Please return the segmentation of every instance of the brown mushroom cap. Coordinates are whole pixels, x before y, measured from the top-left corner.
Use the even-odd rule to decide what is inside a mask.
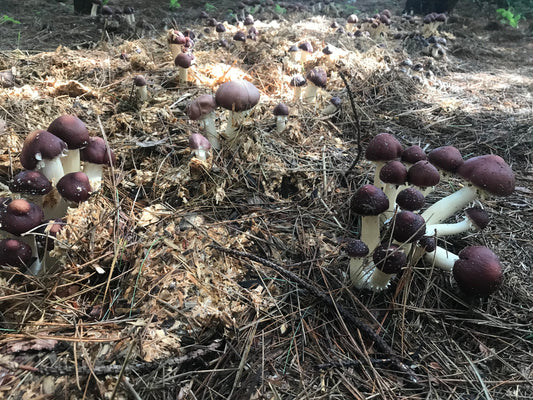
[[[313,48],[311,44],[312,43],[307,42],[303,42],[299,44],[298,47],[301,51],[305,51],[309,53],[311,53],[313,52]]]
[[[373,260],[376,268],[383,272],[387,274],[392,274],[399,273],[407,264],[407,257],[403,250],[401,250],[399,246],[394,244],[389,245],[383,244],[376,248],[373,254]]]
[[[357,239],[348,239],[346,242],[346,253],[347,253],[349,257],[355,258],[359,258],[366,257],[369,253],[369,249],[367,245],[361,240]]]
[[[19,193],[33,195],[44,195],[48,193],[52,190],[52,185],[48,178],[45,175],[38,171],[29,170],[25,170],[20,172],[14,176],[12,181],[9,186],[10,190],[14,193]]]
[[[373,138],[369,143],[366,150],[365,154],[365,158],[370,161],[388,161],[400,158],[402,154],[403,148],[399,141],[392,135],[387,133],[380,133]]]
[[[234,34],[233,39],[234,41],[243,42],[247,41],[246,40],[246,33],[242,31],[238,31]]]
[[[381,181],[388,184],[401,185],[405,183],[407,178],[407,168],[401,162],[396,160],[393,160],[386,163],[380,171],[379,176]]]
[[[67,200],[76,203],[87,201],[92,191],[89,180],[86,174],[82,172],[73,172],[65,175],[57,182],[56,187],[60,195]]]
[[[67,147],[66,143],[58,137],[47,131],[43,130],[37,130],[32,132],[26,137],[20,155],[20,161],[23,167],[30,170],[36,169],[41,160],[51,160],[61,155]]]
[[[133,78],[133,82],[135,86],[139,87],[146,86],[147,84],[147,82],[144,76],[142,75],[137,75]]]
[[[423,188],[430,187],[434,186],[438,184],[440,180],[440,175],[436,167],[432,165],[429,161],[418,161],[409,168],[407,176],[407,181],[411,184]]]
[[[436,248],[436,242],[435,237],[429,236],[423,236],[418,240],[417,245],[425,251],[428,252],[433,252]]]
[[[194,56],[188,53],[179,53],[176,57],[174,61],[175,66],[187,69],[188,68],[192,65],[194,58]]]
[[[207,151],[211,149],[211,145],[209,141],[206,137],[201,134],[197,133],[193,133],[189,138],[189,148],[192,150],[203,150]]]
[[[289,110],[288,106],[283,103],[279,103],[274,107],[273,112],[274,116],[288,116],[289,114]]]
[[[197,120],[210,113],[215,110],[217,105],[215,99],[215,97],[209,94],[205,94],[199,96],[194,100],[189,103],[186,108],[186,112],[188,116],[191,120]]]
[[[483,208],[479,207],[472,207],[465,210],[465,213],[467,217],[471,222],[478,230],[482,230],[486,228],[489,223],[490,219],[489,215]]]
[[[65,222],[61,219],[53,219],[55,220],[50,220],[45,223],[41,224],[35,231],[40,234],[36,236],[36,241],[48,251],[51,251],[54,247],[55,238],[60,231],[65,225]]]
[[[320,68],[312,68],[306,75],[307,80],[311,82],[318,87],[323,88],[325,88],[327,83],[327,75],[326,71]]]
[[[241,112],[253,108],[259,101],[260,97],[260,93],[256,87],[251,82],[244,80],[237,80],[223,83],[218,89],[215,95],[215,98],[217,105],[231,111]]]
[[[32,251],[30,246],[23,242],[16,239],[4,239],[0,241],[0,265],[13,266],[11,267],[21,268],[28,265],[32,258]]]
[[[90,137],[89,142],[87,146],[81,150],[80,154],[80,158],[82,161],[89,162],[95,164],[105,165],[109,166],[115,164],[115,156],[112,150],[108,148],[106,142],[100,137]]]
[[[299,74],[297,74],[292,77],[289,83],[290,86],[293,87],[301,87],[305,85],[307,81],[305,77]]]
[[[403,151],[401,155],[401,161],[411,164],[413,164],[419,161],[422,161],[427,159],[427,157],[424,151],[420,146],[416,145],[413,145],[408,147],[404,150]]]
[[[43,210],[39,206],[24,199],[15,199],[8,203],[7,206],[0,211],[0,227],[1,229],[14,235],[20,235],[33,229],[41,223],[44,217]]]
[[[477,187],[496,196],[508,196],[514,191],[515,183],[515,177],[513,171],[505,161],[500,157],[496,155],[484,155],[482,156],[474,157],[467,160],[460,166],[457,172],[460,176],[470,182]]]
[[[425,196],[419,190],[414,187],[409,187],[402,190],[397,194],[396,198],[396,202],[401,209],[406,210],[413,211],[420,210],[424,206],[425,200]]]
[[[353,196],[351,200],[351,210],[355,213],[362,216],[379,215],[388,209],[389,205],[389,201],[385,193],[379,188],[373,185],[368,184],[359,188]]]
[[[460,289],[464,292],[469,295],[486,297],[495,291],[501,283],[503,278],[502,267],[498,258],[491,250],[483,246],[472,246],[464,249],[458,254],[459,258],[454,264],[453,269],[453,275]]]
[[[49,126],[47,131],[58,137],[66,143],[69,149],[79,149],[84,147],[87,145],[89,138],[89,132],[84,123],[75,115],[70,115],[63,115],[55,119]]]
[[[440,169],[451,173],[455,173],[460,166],[464,163],[464,161],[460,152],[456,147],[452,146],[442,146],[435,149],[429,152],[428,156],[428,160],[435,166]]]
[[[418,241],[426,232],[425,221],[422,216],[411,211],[405,210],[396,214],[395,219],[393,233],[392,235],[395,240],[402,243]]]

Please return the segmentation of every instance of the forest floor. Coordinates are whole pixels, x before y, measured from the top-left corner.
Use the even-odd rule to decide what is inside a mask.
[[[420,17],[413,24],[402,18],[400,2],[355,2],[361,17],[389,7],[393,15],[390,30],[375,39],[340,34],[329,28],[334,19],[343,25],[350,8],[317,11],[264,8],[253,10],[260,36],[242,49],[220,47],[215,34],[204,32],[203,9],[221,21],[232,17],[224,2],[203,3],[183,1],[181,9],[169,12],[167,2],[127,1],[136,8],[136,27],[75,14],[69,2],[2,0],[0,14],[16,20],[0,23],[0,196],[13,197],[8,188],[12,176],[22,169],[18,157],[26,135],[66,113],[79,115],[94,136],[103,136],[117,156],[117,164],[107,172],[103,187],[78,207],[70,209],[44,274],[35,276],[5,266],[0,273],[0,399],[138,398],[147,399],[396,399],[533,399],[533,165],[533,41],[530,33],[503,25],[472,3],[456,10],[438,32],[446,41],[444,58],[431,58],[420,35]],[[344,240],[358,236],[358,220],[348,207],[353,192],[373,179],[374,166],[357,153],[379,132],[393,133],[404,146],[419,145],[427,151],[443,145],[456,145],[465,159],[488,153],[500,155],[514,170],[517,184],[512,196],[482,200],[492,219],[486,230],[451,237],[439,243],[456,253],[466,246],[485,245],[497,253],[503,266],[504,280],[498,291],[485,299],[470,299],[460,292],[451,275],[423,261],[408,266],[383,292],[351,289]],[[186,116],[185,106],[199,94],[214,93],[220,84],[231,79],[248,79],[260,90],[261,98],[233,142],[225,140],[209,161],[210,170],[200,177],[191,177],[188,137],[200,128]],[[165,36],[169,28],[195,31],[195,64],[186,83],[179,83]],[[314,104],[291,101],[290,74],[315,67],[328,70],[328,82]],[[304,66],[287,63],[288,46],[310,40],[315,50]],[[272,108],[283,100],[291,109],[286,131],[276,132]],[[429,205],[462,185],[458,178],[440,184],[426,200]],[[131,78],[142,73],[148,81],[149,99],[143,103],[136,98]],[[320,50],[328,43],[340,49],[338,65],[328,65]],[[342,98],[342,108],[334,115],[322,114],[332,95]],[[423,71],[405,73],[401,65],[408,58]],[[228,116],[218,109],[216,125],[222,131]],[[369,331],[383,337],[385,348]]]

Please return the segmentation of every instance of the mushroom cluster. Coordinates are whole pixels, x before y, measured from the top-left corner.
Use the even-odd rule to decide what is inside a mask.
[[[365,244],[369,253],[355,252],[353,244],[349,246],[351,282],[355,288],[366,288],[376,291],[385,289],[393,276],[409,265],[415,266],[422,258],[427,262],[453,274],[459,288],[471,296],[487,296],[496,290],[502,279],[502,268],[497,256],[489,249],[483,246],[469,246],[456,255],[439,246],[439,238],[471,231],[483,230],[489,224],[489,215],[480,205],[484,198],[491,196],[508,196],[514,191],[515,179],[513,171],[502,158],[496,155],[481,155],[464,160],[458,149],[452,146],[438,147],[427,154],[418,146],[412,146],[405,149],[393,135],[381,132],[369,142],[365,154],[366,159],[376,165],[373,183],[362,186],[352,196],[350,207],[351,212],[361,217],[360,230],[360,241]],[[463,188],[435,202],[424,210],[425,198],[441,180],[459,179]],[[451,217],[460,218],[459,212],[465,215],[460,221],[445,223]],[[358,260],[354,261],[355,254],[360,254]],[[468,205],[475,202],[475,206]]]
[[[114,154],[102,138],[90,136],[85,124],[75,115],[65,114],[52,121],[47,130],[35,130],[26,137],[20,155],[20,162],[25,169],[16,174],[9,186],[11,193],[10,198],[1,198],[0,206],[0,264],[19,268],[26,267],[35,276],[43,270],[42,260],[53,246],[54,237],[62,225],[61,219],[67,215],[68,207],[76,207],[79,203],[87,201],[92,192],[98,190],[101,186],[104,166],[109,166],[115,163]]]

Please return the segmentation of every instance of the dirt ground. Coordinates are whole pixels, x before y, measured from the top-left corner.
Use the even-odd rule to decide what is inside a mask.
[[[401,16],[403,1],[357,1],[352,8],[338,2],[335,9],[297,8],[297,1],[252,10],[260,33],[256,42],[248,40],[244,50],[222,48],[199,14],[206,10],[219,21],[233,19],[226,2],[181,1],[181,8],[171,11],[166,1],[113,1],[113,6],[134,6],[136,26],[74,14],[71,2],[0,0],[0,31],[0,124],[0,197],[13,197],[8,183],[21,168],[19,156],[26,135],[36,129],[45,129],[59,114],[77,114],[93,136],[103,136],[117,156],[117,164],[108,171],[102,188],[76,208],[70,208],[45,275],[33,276],[5,266],[0,274],[0,399],[130,398],[135,399],[533,399],[533,243],[530,226],[533,221],[533,37],[524,26],[514,29],[495,20],[490,9],[463,1],[438,32],[446,40],[444,57],[431,57],[419,35],[420,17],[413,24]],[[427,152],[439,146],[455,145],[465,158],[498,153],[512,168],[516,177],[515,191],[507,198],[489,197],[481,202],[492,218],[487,229],[450,237],[440,244],[455,253],[470,245],[486,245],[500,258],[505,279],[498,291],[486,299],[466,298],[450,275],[423,261],[409,265],[383,292],[351,289],[344,239],[358,236],[359,222],[348,206],[355,189],[371,181],[374,167],[357,153],[379,132],[393,133],[404,146],[421,145]],[[208,172],[192,177],[188,137],[200,127],[186,116],[186,105],[199,94],[212,94],[225,81],[240,78],[252,81],[262,94],[235,142],[223,141],[222,149],[208,160]],[[328,82],[313,105],[293,102],[287,51],[289,45],[308,39],[316,49],[304,68],[328,68]],[[350,11],[368,17],[388,7],[393,21],[385,35],[373,39],[336,33],[329,25],[334,20],[343,25]],[[170,28],[195,31],[195,64],[186,83],[179,83],[165,35]],[[276,133],[272,108],[283,100],[291,109],[286,130]],[[429,204],[461,187],[461,180],[452,177],[426,198]],[[148,102],[136,98],[132,78],[141,73],[148,80]],[[339,63],[329,66],[320,51],[328,42],[342,50]],[[332,95],[342,98],[342,109],[332,116],[322,113]],[[216,126],[222,130],[228,116],[217,110]],[[406,58],[423,70],[402,70]]]

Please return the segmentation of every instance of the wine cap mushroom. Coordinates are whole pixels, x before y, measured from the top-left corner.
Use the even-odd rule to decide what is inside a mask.
[[[407,181],[411,184],[417,186],[421,188],[426,188],[434,186],[438,184],[440,180],[440,175],[436,167],[432,165],[429,161],[418,161],[409,168],[407,176]]]
[[[325,88],[327,83],[327,75],[326,71],[320,68],[312,68],[306,75],[307,81],[311,82],[318,87],[323,88]]]
[[[425,196],[417,188],[413,187],[409,187],[402,190],[397,194],[396,198],[396,202],[401,209],[411,211],[416,211],[421,209],[424,205],[425,201]]]
[[[392,235],[395,240],[402,243],[410,243],[419,240],[425,233],[426,229],[425,222],[421,215],[411,211],[405,210],[396,214],[395,218],[393,231]]]
[[[460,289],[468,295],[485,297],[493,293],[501,283],[503,278],[502,269],[499,259],[491,250],[483,246],[469,246],[458,253],[459,259],[454,262],[453,269],[453,275]]]
[[[476,229],[481,230],[485,229],[489,223],[490,219],[489,215],[483,208],[479,207],[471,207],[465,210],[465,214],[469,221],[474,225]]]
[[[260,97],[260,93],[256,87],[251,82],[244,80],[236,80],[223,83],[218,89],[215,95],[215,100],[217,105],[231,111],[239,112],[246,111],[254,107],[259,101]]]
[[[514,191],[515,183],[515,177],[513,171],[501,157],[496,155],[484,155],[471,158],[467,160],[458,168],[457,173],[462,177],[480,189],[496,196],[508,196]]]
[[[402,154],[403,148],[399,141],[392,135],[387,133],[380,133],[371,140],[367,146],[365,153],[365,158],[370,161],[388,161],[400,158]]]
[[[24,199],[15,199],[8,203],[7,206],[0,210],[0,229],[1,229],[14,235],[20,235],[33,229],[41,223],[44,217],[43,210],[39,206]]]
[[[77,203],[87,201],[91,193],[91,187],[88,176],[83,172],[73,172],[66,175],[58,181],[56,187],[60,195],[65,199],[72,202]]]
[[[194,100],[189,103],[186,107],[186,113],[188,117],[192,120],[198,120],[215,110],[217,105],[214,96],[209,94],[204,94],[199,96]]]
[[[406,254],[402,251],[398,245],[394,244],[382,244],[376,248],[373,254],[373,259],[375,267],[386,274],[395,274],[400,272],[407,264],[407,258]]]
[[[456,147],[452,146],[442,146],[435,149],[429,152],[427,157],[429,162],[430,162],[439,169],[451,173],[455,173],[460,166],[464,163],[464,161],[460,152]]]
[[[191,54],[182,52],[178,54],[175,58],[174,62],[175,66],[180,67],[186,69],[190,67],[193,63],[195,57]]]
[[[402,161],[409,164],[413,164],[419,161],[422,161],[427,159],[426,153],[424,151],[420,146],[416,145],[413,145],[408,147],[402,152],[401,157],[401,161]]]
[[[18,193],[30,195],[44,195],[48,193],[52,190],[52,185],[48,178],[39,171],[29,170],[24,170],[15,175],[9,186],[10,190],[14,193]]]
[[[405,183],[407,178],[407,168],[399,160],[393,160],[386,163],[381,169],[379,173],[379,176],[382,182],[389,184],[397,185],[401,185]]]
[[[18,268],[21,268],[25,266],[28,266],[32,258],[32,250],[30,246],[23,242],[19,240],[15,239],[4,239],[0,241],[0,266],[10,266]]]
[[[367,184],[359,188],[353,196],[351,200],[351,210],[357,214],[363,216],[378,215],[387,210],[389,205],[389,200],[383,191],[379,188],[371,184]]]
[[[288,106],[283,103],[279,103],[274,107],[273,112],[274,116],[288,116],[289,114],[289,110]]]
[[[37,130],[30,133],[25,140],[20,155],[20,161],[23,167],[27,169],[42,169],[46,159],[49,160],[62,156],[67,147],[66,143],[58,137],[47,131],[43,130]]]
[[[58,137],[67,144],[68,149],[77,149],[85,147],[87,145],[89,138],[89,132],[84,123],[75,115],[66,114],[58,117],[50,124],[47,131]]]

